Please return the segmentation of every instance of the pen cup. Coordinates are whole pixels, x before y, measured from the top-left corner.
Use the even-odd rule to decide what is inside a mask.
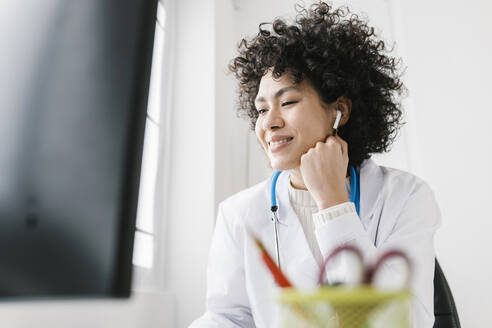
[[[382,291],[369,286],[362,286],[354,288],[343,286],[328,287],[324,286],[313,292],[303,292],[290,288],[283,288],[277,299],[279,306],[278,328],[302,327],[313,328],[409,328],[409,312],[410,294],[407,290],[399,291]]]

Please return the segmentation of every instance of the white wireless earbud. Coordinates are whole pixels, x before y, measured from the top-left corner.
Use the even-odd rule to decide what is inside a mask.
[[[334,123],[333,130],[334,128],[334,133],[332,134],[336,135],[337,133],[338,126],[341,118],[342,114],[340,110],[337,110],[337,115]]]

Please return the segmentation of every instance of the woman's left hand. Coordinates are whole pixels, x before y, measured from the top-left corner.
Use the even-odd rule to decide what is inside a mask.
[[[348,164],[348,146],[346,142],[338,136],[329,136],[325,142],[318,141],[315,146],[309,149],[308,152],[302,155],[300,161],[300,171],[305,185],[313,197],[318,206],[319,210],[349,201],[345,189],[345,182]]]

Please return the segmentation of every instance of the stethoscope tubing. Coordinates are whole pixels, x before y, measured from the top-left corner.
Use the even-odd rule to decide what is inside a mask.
[[[359,177],[357,173],[355,168],[351,165],[347,168],[349,168],[350,180],[351,185],[350,202],[353,202],[355,205],[357,214],[359,214],[359,212],[360,188]]]
[[[283,172],[279,170],[278,170],[274,172],[272,176],[271,181],[270,187],[271,187],[270,191],[271,207],[271,211],[274,212],[278,209],[276,197],[276,186],[279,175]]]

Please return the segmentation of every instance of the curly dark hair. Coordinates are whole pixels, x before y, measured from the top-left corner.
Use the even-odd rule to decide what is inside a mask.
[[[391,51],[384,42],[376,37],[375,30],[346,7],[334,8],[326,2],[319,2],[306,8],[296,5],[297,15],[293,24],[288,24],[286,20],[279,18],[270,23],[260,23],[258,35],[248,39],[242,39],[238,46],[239,55],[233,59],[229,65],[229,69],[239,81],[238,115],[249,118],[253,130],[258,116],[254,101],[258,91],[261,78],[271,68],[274,78],[279,78],[285,71],[291,76],[293,83],[298,83],[306,77],[317,91],[322,101],[328,104],[343,96],[352,100],[351,116],[346,125],[339,128],[339,134],[349,145],[349,164],[357,167],[373,153],[387,152],[403,124],[400,97],[406,90],[401,80],[400,59],[388,55]]]

